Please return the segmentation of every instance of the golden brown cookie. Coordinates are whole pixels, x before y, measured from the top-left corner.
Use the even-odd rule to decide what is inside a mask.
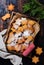
[[[41,55],[43,53],[42,48],[38,47],[37,48],[35,51],[36,51],[36,54]]]
[[[15,49],[17,52],[21,50],[21,45],[17,44],[15,45]]]
[[[8,5],[7,9],[10,11],[14,10],[15,6],[13,4],[9,4],[11,5]]]
[[[24,43],[25,42],[25,38],[23,37],[22,39],[22,43]]]
[[[12,46],[8,45],[7,47],[11,52],[14,48],[14,46]]]
[[[23,37],[20,39],[18,39],[18,43],[22,44],[26,41],[25,40]]]
[[[32,41],[33,39],[33,37],[32,36],[28,36],[27,40]]]
[[[32,26],[35,24],[35,21],[32,20],[28,20],[28,24]]]
[[[33,32],[34,32],[34,28],[32,27],[27,28],[32,31]]]
[[[27,20],[23,20],[25,21],[22,21],[22,25],[26,25],[27,24]]]
[[[25,30],[28,28],[27,25],[23,25],[22,28]]]
[[[7,43],[11,43],[11,42],[14,38],[13,32],[12,31],[9,35],[9,37],[7,41]]]
[[[21,51],[22,53],[25,49],[26,51],[27,46],[22,44]]]
[[[10,18],[10,14],[9,13],[5,14],[2,18],[3,21],[4,19],[4,21],[9,18]]]
[[[22,42],[21,38],[19,41],[18,39],[18,43],[22,43]]]
[[[21,26],[20,28],[19,26],[18,31],[23,32],[23,28]]]
[[[11,28],[12,32],[16,32],[17,30],[13,28]]]
[[[39,62],[39,57],[34,56],[33,58],[32,56],[32,62],[36,64]]]

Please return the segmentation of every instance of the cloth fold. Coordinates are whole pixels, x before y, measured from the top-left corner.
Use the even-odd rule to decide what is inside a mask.
[[[3,40],[2,34],[3,35],[6,33],[7,29],[6,29],[1,32],[0,33],[0,57],[4,58],[5,59],[10,59],[10,62],[14,65],[18,65],[22,64],[22,58],[16,55],[14,55],[10,53],[7,52],[4,41]]]

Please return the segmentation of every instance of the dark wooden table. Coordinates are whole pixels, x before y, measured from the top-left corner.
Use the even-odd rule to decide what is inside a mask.
[[[44,51],[44,20],[42,20],[39,23],[40,24],[40,31],[37,36],[36,36],[34,44],[35,43],[35,45],[37,47],[39,46],[39,47],[42,47],[43,51]],[[34,63],[32,63],[31,58],[26,58],[26,57],[23,57],[23,60],[22,60],[23,61],[23,65],[35,65]],[[6,21],[4,22],[1,20],[1,17],[0,17],[0,31],[1,31],[9,26],[7,25],[9,20]],[[0,58],[0,65],[12,65],[12,63],[10,63],[10,60],[5,60],[5,59]],[[44,53],[40,55],[40,62],[36,64],[36,65],[44,65]],[[21,2],[21,0],[19,0],[18,6],[19,5],[17,9],[18,9],[19,12],[21,12],[22,11],[21,5],[22,5],[22,3],[26,2],[27,0]],[[34,52],[31,53],[32,56],[36,55],[35,53],[35,49]],[[44,0],[39,0],[41,3],[44,3]],[[21,8],[20,10],[19,8]],[[19,4],[20,4],[20,5]],[[19,6],[20,6],[20,7]],[[6,26],[6,27],[5,26]],[[38,56],[38,55],[37,55]]]

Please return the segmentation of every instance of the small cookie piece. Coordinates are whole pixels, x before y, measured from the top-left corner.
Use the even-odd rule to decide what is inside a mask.
[[[33,41],[33,37],[31,36],[26,37],[28,38],[24,37],[26,38],[25,42],[27,45],[27,47],[29,43]]]
[[[18,43],[21,43],[21,45],[23,41],[21,40],[24,38],[20,37],[18,39]]]
[[[23,32],[23,28],[21,26],[20,28],[19,26],[18,31]]]
[[[18,38],[18,43],[22,43],[22,45],[24,41],[25,43],[25,39],[23,37],[19,39]]]
[[[7,41],[8,44],[12,42],[10,41],[13,41],[15,37],[14,36],[13,32],[12,31],[9,35],[9,37]]]
[[[21,20],[22,19],[18,18],[15,23],[16,25],[20,26],[21,24]]]
[[[15,45],[15,49],[17,52],[21,50],[21,45],[17,44]]]
[[[28,36],[27,40],[30,41],[34,40],[33,39],[33,37],[32,36]]]
[[[7,45],[8,50],[12,51],[14,47],[14,46]]]
[[[32,62],[36,64],[37,64],[38,61],[39,63],[39,57],[34,56],[33,58],[32,56]]]
[[[9,4],[11,5],[8,5],[7,9],[10,11],[13,11],[15,7],[13,4]]]
[[[22,39],[22,43],[24,43],[25,42],[25,38],[23,37]]]
[[[22,44],[20,43],[22,43],[22,39],[18,39],[18,43]]]
[[[13,28],[18,29],[19,26],[14,23],[13,24]]]
[[[25,21],[22,21],[22,25],[26,25],[27,24],[27,20],[23,20]]]
[[[33,33],[34,32],[34,28],[33,27],[29,27],[29,31],[30,29]]]
[[[3,16],[2,19],[3,20],[5,21],[7,19],[6,16]]]
[[[37,48],[35,51],[36,51],[36,54],[41,55],[43,53],[42,48],[38,47]]]
[[[27,46],[22,44],[21,51],[22,53],[27,47]]]
[[[16,30],[16,34],[19,34],[21,32],[18,30]]]
[[[23,25],[22,27],[25,31],[27,29],[27,25]]]
[[[32,26],[35,24],[35,21],[32,20],[28,20],[28,24]]]
[[[9,18],[10,18],[10,14],[9,13],[5,14],[2,18],[3,21],[4,19],[4,21]]]
[[[11,39],[9,38],[8,37],[7,43],[10,44],[11,43]]]
[[[8,13],[4,16],[6,16],[6,18],[10,18],[10,14]]]
[[[11,46],[7,46],[8,50],[10,50],[11,52],[12,48]]]
[[[10,32],[9,36],[11,37],[14,36],[13,33],[14,32]]]
[[[18,40],[22,33],[20,32],[18,32],[15,34],[15,38],[17,38],[17,40]]]
[[[12,32],[16,32],[16,29],[12,28],[11,27]]]

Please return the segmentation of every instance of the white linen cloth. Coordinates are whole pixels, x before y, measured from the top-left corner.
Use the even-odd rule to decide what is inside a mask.
[[[5,59],[10,59],[10,62],[14,65],[18,65],[22,64],[22,58],[16,55],[14,55],[10,53],[8,53],[6,49],[5,44],[3,41],[3,39],[2,35],[6,33],[7,29],[6,29],[1,32],[0,33],[0,57],[4,58]]]

